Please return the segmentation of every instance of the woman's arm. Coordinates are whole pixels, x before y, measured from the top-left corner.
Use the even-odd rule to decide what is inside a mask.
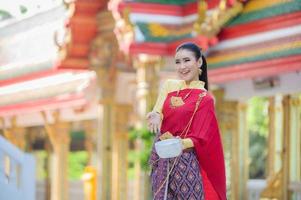
[[[160,131],[161,121],[162,123],[163,117],[162,110],[165,99],[167,97],[168,89],[168,81],[165,81],[161,89],[160,90],[156,103],[152,111],[147,114],[148,129],[152,132],[156,133]]]
[[[169,84],[168,85],[169,80],[165,81],[161,88],[155,104],[153,110],[155,112],[159,113],[161,117],[162,120],[163,118],[162,110],[164,102],[167,96],[168,92],[169,88],[168,90]]]

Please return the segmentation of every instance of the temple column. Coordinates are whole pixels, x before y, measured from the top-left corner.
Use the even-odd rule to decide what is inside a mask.
[[[296,95],[289,95],[285,96],[284,95],[283,104],[284,115],[283,118],[283,154],[282,158],[283,162],[283,172],[282,181],[283,185],[282,190],[282,199],[291,199],[292,195],[289,190],[289,185],[291,181],[300,181],[301,177],[300,176],[300,135],[300,98]]]
[[[88,121],[84,121],[83,123],[85,134],[85,140],[84,142],[85,148],[88,154],[88,165],[92,165],[96,163],[95,161],[96,157],[95,147],[96,139],[96,127],[94,121],[90,120],[86,120]]]
[[[262,198],[273,199],[288,199],[289,170],[289,154],[290,142],[291,138],[290,134],[291,126],[290,128],[291,105],[291,97],[287,95],[283,97],[279,95],[275,97],[271,97],[269,101],[270,101],[269,110],[269,133],[268,164],[268,175],[267,184],[266,188],[262,191],[261,196]]]
[[[161,61],[160,57],[149,56],[141,55],[135,58],[134,65],[136,69],[137,91],[136,95],[137,99],[137,112],[138,122],[136,125],[137,128],[140,129],[144,127],[146,122],[146,116],[147,112],[151,111],[151,110],[155,103],[157,95],[159,77],[158,77]],[[135,163],[135,181],[136,179],[134,190],[135,188],[134,195],[134,200],[142,200],[150,198],[149,190],[150,186],[148,174],[141,168],[141,162],[137,159]],[[135,148],[138,153],[142,149],[144,149],[144,145],[142,140],[138,139],[135,144]]]
[[[111,191],[115,184],[112,180],[112,174],[115,173],[112,169],[112,141],[115,137],[114,132],[114,117],[115,109],[113,104],[103,102],[103,103],[99,104],[98,112],[99,114],[97,136],[97,156],[98,154],[97,165],[98,170],[97,179],[97,199],[112,199],[111,195]]]
[[[300,181],[300,140],[300,98],[296,95],[286,95],[283,100],[284,113],[283,124],[284,131],[283,140],[283,174],[282,181],[283,185],[282,192],[282,199],[292,199],[292,194],[289,189],[289,184],[293,181]]]
[[[115,115],[115,136],[113,140],[113,161],[112,159],[113,165],[113,176],[112,178],[114,183],[114,187],[112,189],[112,199],[117,200],[127,200],[127,186],[128,178],[127,180],[128,172],[127,174],[128,166],[128,150],[129,146],[128,135],[128,128],[129,116],[132,111],[132,106],[128,105],[117,105]]]
[[[291,95],[290,106],[290,122],[289,120],[290,126],[290,150],[289,148],[290,158],[289,169],[290,177],[290,181],[301,181],[301,129],[301,100],[299,96],[297,95]]]
[[[291,199],[292,195],[289,189],[289,185],[291,181],[301,181],[300,168],[301,167],[300,160],[300,137],[301,139],[300,132],[300,99],[298,95],[288,95],[283,97],[283,111],[284,109],[283,118],[283,151],[282,158],[283,162],[282,175],[283,173],[282,180],[282,199]]]
[[[98,160],[98,164],[97,199],[112,199],[112,192],[116,183],[112,181],[112,178],[114,171],[112,171],[112,142],[115,137],[114,117],[115,115],[115,86],[117,73],[116,64],[118,52],[118,46],[117,41],[113,32],[115,22],[110,11],[104,10],[97,14],[97,20],[98,32],[92,43],[90,54],[90,64],[92,69],[97,73],[98,79],[98,83],[100,91],[99,96],[99,115],[98,122],[97,145],[97,149],[99,157]]]
[[[239,170],[238,174],[239,180],[239,199],[247,199],[248,196],[247,191],[247,183],[249,176],[249,167],[248,169],[249,163],[249,137],[247,123],[247,104],[244,102],[238,102],[237,108],[238,116],[238,125],[237,129],[238,135],[238,147],[239,147],[236,152],[238,154],[239,162]]]
[[[26,132],[26,128],[18,126],[17,122],[17,118],[18,117],[14,116],[10,119],[10,128],[7,128],[5,122],[4,118],[1,118],[1,121],[3,129],[4,137],[8,140],[13,144],[22,150],[25,150],[26,146],[26,138],[25,136]]]
[[[69,191],[68,186],[68,175],[67,171],[68,167],[68,157],[70,141],[70,134],[69,136],[70,128],[70,123],[61,121],[59,116],[59,112],[53,112],[54,123],[50,125],[48,121],[47,117],[45,113],[43,113],[43,117],[45,122],[45,129],[48,136],[51,144],[53,148],[53,152],[51,162],[51,200],[67,200]]]
[[[282,147],[282,130],[283,132],[282,117],[283,113],[282,106],[282,98],[281,94],[276,96],[272,97],[269,98],[269,124],[268,145],[268,150],[267,171],[267,175],[268,179],[273,177],[277,173],[281,170],[282,163],[281,159]]]
[[[228,101],[224,99],[224,91],[220,89],[213,91],[216,101],[216,111],[221,133],[223,144],[226,163],[225,164],[227,169],[232,169],[229,171],[227,171],[227,186],[228,194],[229,198],[234,200],[247,199],[247,188],[246,186],[249,174],[248,170],[249,160],[249,139],[247,125],[247,104],[243,102],[232,101]]]
[[[282,161],[283,161],[282,174],[282,199],[289,199],[288,189],[289,179],[290,179],[289,174],[290,154],[289,156],[290,144],[291,137],[290,135],[291,129],[290,124],[291,118],[290,120],[291,112],[291,97],[288,95],[283,97],[283,142]]]

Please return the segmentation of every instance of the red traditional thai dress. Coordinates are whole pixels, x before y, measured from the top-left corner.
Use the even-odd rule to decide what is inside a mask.
[[[204,89],[204,82],[200,81],[192,81],[190,85],[186,85],[185,81],[179,80],[167,80],[163,85],[155,106],[153,110],[160,113],[163,119],[161,129],[161,134],[169,132],[176,136],[182,135],[181,134],[191,118],[196,107],[196,103],[201,93],[204,94],[195,114],[191,125],[187,133],[186,138],[190,138],[193,142],[194,146],[193,150],[188,152],[183,152],[180,156],[169,176],[168,191],[167,199],[171,199],[226,200],[226,186],[225,169],[223,151],[219,130],[215,114],[213,97]],[[153,146],[150,162],[152,166],[151,179],[154,199],[163,199],[164,191],[165,186],[160,188],[167,176],[166,167],[167,162],[173,163],[175,159],[159,159]],[[184,105],[177,107],[172,106],[170,100],[174,96],[183,97]],[[155,141],[159,140],[157,136]],[[184,138],[183,134],[181,137]]]

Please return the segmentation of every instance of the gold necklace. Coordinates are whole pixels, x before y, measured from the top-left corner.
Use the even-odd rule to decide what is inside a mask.
[[[192,89],[183,97],[185,98],[179,97],[179,94],[180,90],[177,91],[177,95],[176,96],[172,96],[170,100],[170,106],[173,108],[179,107],[184,105],[185,104],[184,100],[190,95],[193,89]]]

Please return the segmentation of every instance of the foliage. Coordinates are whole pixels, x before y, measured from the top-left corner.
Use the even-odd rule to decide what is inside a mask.
[[[12,17],[12,15],[8,12],[4,10],[1,10],[0,8],[0,21],[3,20],[7,19]]]
[[[248,118],[249,130],[249,154],[251,162],[249,168],[249,174],[251,179],[258,178],[265,178],[265,170],[267,154],[267,146],[268,124],[268,113],[267,109],[268,103],[267,99],[264,98],[254,97],[249,102]]]
[[[87,152],[83,151],[77,151],[73,152],[69,152],[68,157],[68,176],[70,180],[77,180],[81,179],[81,177],[88,162],[88,156]],[[46,177],[45,164],[45,159],[47,158],[47,154],[46,151],[35,151],[34,154],[36,158],[37,164],[37,179],[45,179]]]
[[[143,143],[142,148],[139,152],[135,152],[135,153],[130,152],[131,158],[129,157],[130,164],[136,160],[134,159],[139,159],[140,161],[141,166],[144,170],[148,170],[149,168],[148,162],[150,155],[152,145],[154,137],[154,134],[149,131],[146,127],[144,127],[139,129],[133,128],[131,129],[129,133],[129,137],[132,142],[138,139],[140,139],[142,142]]]
[[[250,103],[248,113],[248,118],[249,130],[251,133],[252,134],[259,134],[265,137],[267,137],[268,131],[268,104],[267,99],[263,98],[255,97],[251,99],[249,103]]]
[[[33,153],[35,157],[36,161],[36,176],[38,180],[44,180],[47,175],[45,169],[44,170],[45,164],[45,159],[47,158],[47,154],[46,151],[42,150],[38,151],[34,151]]]
[[[249,168],[249,175],[251,179],[265,178],[265,170],[267,154],[266,144],[267,140],[268,139],[263,136],[258,134],[250,134],[250,147],[249,154],[251,158],[251,162]]]
[[[70,180],[77,180],[81,179],[82,174],[83,176],[84,169],[86,166],[88,162],[88,155],[86,151],[77,151],[75,152],[70,152],[68,158],[68,165],[69,167],[68,172],[68,176]]]

